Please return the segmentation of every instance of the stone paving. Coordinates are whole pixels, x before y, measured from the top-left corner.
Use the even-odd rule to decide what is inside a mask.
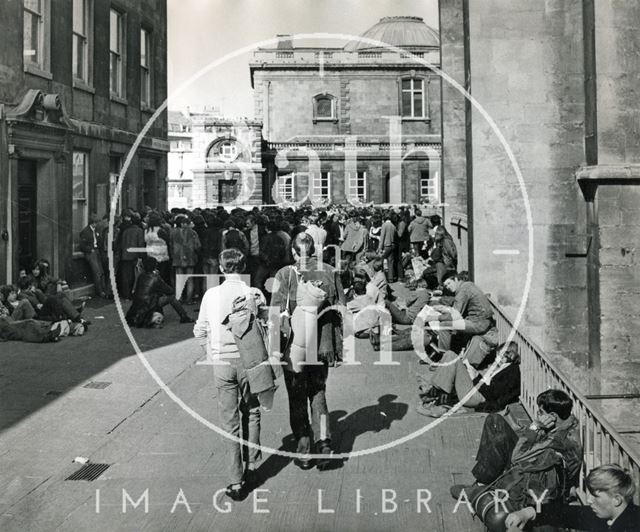
[[[220,436],[188,414],[166,394],[150,376],[128,342],[113,305],[92,305],[84,312],[93,323],[87,336],[44,345],[1,343],[2,370],[0,376],[2,404],[0,442],[0,531],[164,530],[264,530],[268,531],[311,530],[383,530],[476,531],[484,530],[463,505],[453,514],[455,502],[448,493],[451,483],[468,481],[484,415],[468,414],[454,416],[421,435],[387,449],[338,461],[333,471],[301,471],[287,458],[264,453],[259,490],[243,502],[227,505],[224,496],[213,497],[226,483],[226,460]],[[411,352],[395,353],[396,366],[374,366],[377,357],[366,340],[357,340],[357,358],[363,364],[331,370],[328,386],[328,400],[335,447],[340,452],[360,451],[387,444],[421,429],[430,420],[415,413],[416,373],[427,373]],[[198,364],[202,354],[192,338],[190,325],[180,325],[170,309],[162,331],[138,330],[133,331],[152,368],[184,403],[209,422],[216,423],[216,403],[211,366]],[[293,451],[284,384],[277,392],[275,410],[263,415],[262,444],[272,448]],[[112,465],[93,482],[63,480],[81,466],[73,461],[77,456]],[[111,383],[103,389],[83,387],[91,381]],[[148,490],[147,504],[133,505]]]

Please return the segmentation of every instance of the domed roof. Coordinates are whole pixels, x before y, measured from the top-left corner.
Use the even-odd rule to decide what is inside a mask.
[[[390,17],[384,17],[360,36],[379,41],[402,48],[411,48],[409,49],[439,47],[440,43],[438,31],[425,24],[421,17],[407,16],[394,16]],[[370,43],[356,40],[352,40],[344,47],[345,51],[359,51],[381,47]]]

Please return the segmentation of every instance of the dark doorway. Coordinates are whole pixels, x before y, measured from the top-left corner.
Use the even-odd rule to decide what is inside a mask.
[[[29,273],[32,264],[34,263],[37,257],[37,165],[36,161],[26,160],[18,160],[18,251],[17,249],[19,268],[26,268]]]
[[[225,204],[232,203],[236,199],[237,195],[237,180],[219,180],[219,204]]]
[[[390,191],[390,172],[385,175],[384,185],[383,196],[383,203],[390,203],[391,192]]]
[[[154,209],[158,209],[156,194],[156,175],[155,170],[149,170],[145,169],[143,172],[143,198],[144,206],[149,206]]]

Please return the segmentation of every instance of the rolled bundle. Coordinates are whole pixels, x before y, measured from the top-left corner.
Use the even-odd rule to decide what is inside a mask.
[[[299,281],[296,296],[296,306],[291,318],[292,341],[288,356],[288,362],[292,371],[298,373],[302,372],[309,345],[313,349],[317,349],[318,323],[318,310],[326,299],[327,293],[323,290],[313,281]]]

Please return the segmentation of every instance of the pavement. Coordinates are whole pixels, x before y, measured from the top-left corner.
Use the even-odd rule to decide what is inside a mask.
[[[432,420],[416,413],[416,374],[429,374],[412,352],[394,353],[395,366],[374,364],[379,359],[367,340],[357,340],[357,360],[362,364],[331,369],[328,385],[329,420],[336,452],[353,453],[329,471],[299,470],[288,457],[265,453],[260,469],[261,485],[244,502],[232,503],[217,491],[227,486],[227,461],[222,437],[204,423],[217,424],[216,401],[212,366],[205,364],[190,325],[182,324],[170,308],[162,330],[133,330],[133,334],[151,368],[183,404],[172,399],[153,378],[133,349],[113,305],[91,301],[83,313],[92,322],[87,335],[50,344],[0,343],[0,462],[0,531],[197,531],[256,530],[265,531],[314,530],[361,531],[416,530],[464,532],[484,530],[463,503],[454,514],[456,501],[447,493],[452,483],[469,482],[484,415],[472,413],[453,416],[421,434],[411,436]],[[269,448],[295,451],[288,421],[286,391],[281,381],[273,410],[262,415],[262,443]],[[64,479],[81,468],[75,457],[110,466],[94,481]]]

